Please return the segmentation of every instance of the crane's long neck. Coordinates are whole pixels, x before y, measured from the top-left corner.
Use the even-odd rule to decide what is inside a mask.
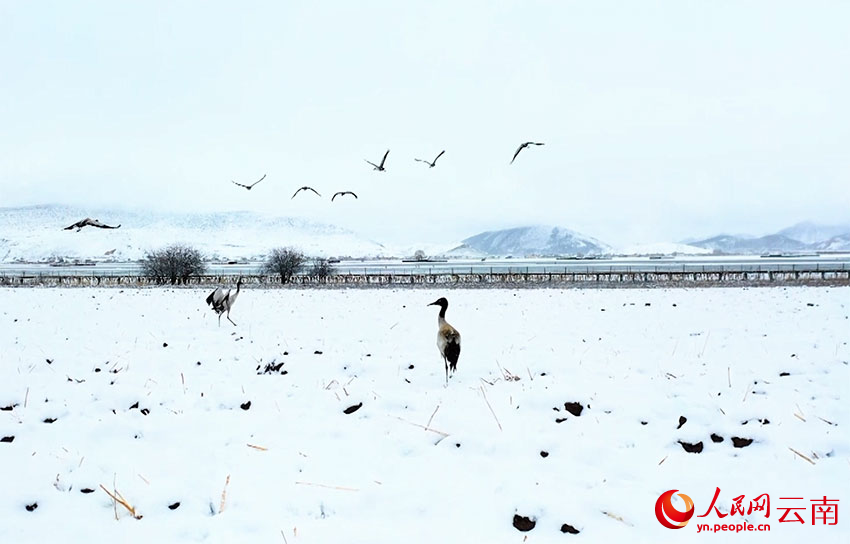
[[[442,305],[441,308],[438,318],[440,322],[441,323],[445,322],[445,318],[447,307],[447,305]]]

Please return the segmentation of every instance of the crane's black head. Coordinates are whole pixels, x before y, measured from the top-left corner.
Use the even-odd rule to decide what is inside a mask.
[[[448,306],[448,302],[446,298],[442,297],[440,298],[434,302],[427,305],[436,305],[441,307],[444,312],[447,308]]]

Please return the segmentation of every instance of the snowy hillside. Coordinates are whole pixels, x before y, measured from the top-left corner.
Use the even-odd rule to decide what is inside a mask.
[[[386,253],[383,246],[341,228],[297,218],[280,217],[249,212],[189,214],[147,213],[85,209],[62,206],[37,206],[33,207],[0,209],[0,261],[28,260],[33,261],[53,260],[58,258],[107,260],[134,260],[142,258],[147,251],[177,242],[187,242],[198,248],[209,258],[228,259],[256,258],[265,254],[273,247],[294,246],[312,256],[374,256]],[[97,218],[105,224],[122,225],[120,229],[108,230],[86,227],[79,232],[62,230],[67,226],[85,217]]]
[[[217,324],[200,290],[0,289],[0,482],[0,542],[123,542],[440,543],[661,542],[849,542],[850,526],[840,515],[835,526],[777,522],[789,497],[798,497],[807,512],[813,498],[848,500],[850,353],[847,343],[847,288],[608,290],[299,291],[244,289],[231,315],[238,325]],[[443,293],[451,300],[447,318],[464,336],[457,374],[445,388],[442,363],[435,346],[437,308],[425,306]],[[660,494],[673,488],[692,497],[697,516],[706,512],[718,487],[717,511],[674,532],[661,526],[652,511]],[[709,538],[697,533],[697,523],[770,523],[771,533]],[[734,498],[744,494],[743,506],[762,493],[770,494],[771,513],[730,514]],[[139,520],[103,490],[120,494]]]
[[[609,246],[595,239],[568,229],[550,226],[528,226],[481,233],[463,240],[464,245],[488,255],[511,256],[519,257],[530,256],[580,255],[606,253],[610,250]]]
[[[727,235],[720,235],[708,239],[691,242],[691,245],[730,254],[757,254],[778,251],[800,251],[808,249],[808,245],[783,235],[775,234],[756,238]]]
[[[850,224],[838,225],[824,225],[811,222],[802,222],[782,230],[777,233],[792,239],[800,241],[807,244],[813,244],[820,243],[835,237],[843,235],[850,238]]]

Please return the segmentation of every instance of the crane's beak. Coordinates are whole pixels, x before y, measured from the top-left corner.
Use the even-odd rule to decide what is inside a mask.
[[[433,302],[425,306],[435,305],[438,305],[436,301],[434,302]]]

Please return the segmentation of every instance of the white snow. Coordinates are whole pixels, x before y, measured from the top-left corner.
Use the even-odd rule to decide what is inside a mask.
[[[719,509],[729,512],[733,496],[771,494],[771,517],[744,516],[750,523],[770,522],[771,532],[736,537],[748,542],[849,542],[850,525],[841,513],[850,497],[850,410],[849,288],[622,290],[243,290],[230,315],[238,326],[218,322],[203,302],[207,290],[0,289],[0,409],[0,437],[15,436],[13,443],[0,443],[0,542],[444,542],[637,542],[724,542],[728,537],[697,534],[697,519],[674,533],[657,522],[652,509],[659,494],[673,488],[690,495],[700,516],[720,486]],[[437,308],[425,306],[440,296],[449,298],[448,320],[462,333],[463,347],[456,377],[444,388],[443,364],[435,348]],[[779,524],[781,497],[804,497],[804,505],[823,496],[840,500],[838,526]],[[112,484],[144,518],[135,520],[104,493]],[[511,526],[514,514],[534,517],[538,525],[527,534]],[[257,367],[280,361],[287,375],[257,375]],[[701,454],[685,453],[678,440],[705,444]],[[586,406],[580,418],[565,412],[565,401]],[[748,448],[732,448],[732,436],[755,439]],[[563,522],[580,529],[578,536],[560,533]],[[226,476],[230,476],[223,511],[219,512]],[[362,402],[362,408],[347,416],[343,409]],[[722,444],[710,441],[711,432],[724,436]],[[698,521],[722,522],[713,514]]]
[[[632,255],[636,256],[645,255],[671,255],[675,254],[682,255],[708,255],[713,253],[713,250],[696,246],[681,243],[661,242],[656,243],[634,244],[617,249],[616,253],[623,255]]]

